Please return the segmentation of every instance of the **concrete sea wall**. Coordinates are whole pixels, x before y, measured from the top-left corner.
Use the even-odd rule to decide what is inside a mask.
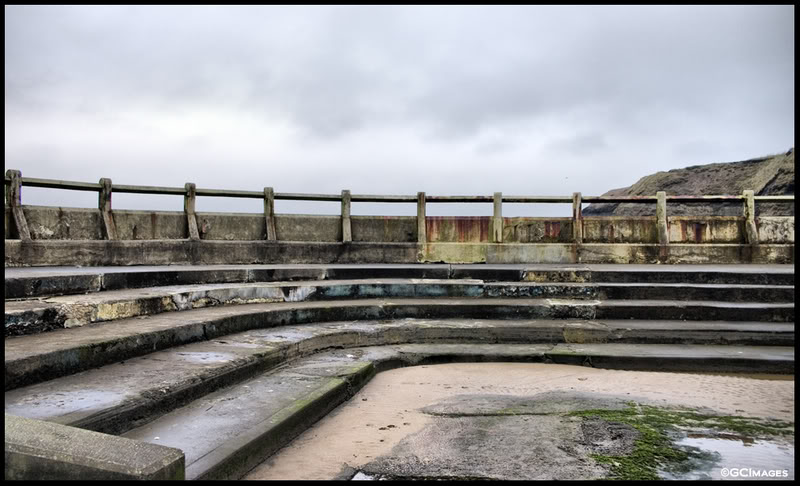
[[[738,195],[669,196],[661,190],[655,196],[585,197],[577,192],[569,196],[505,196],[499,191],[490,196],[433,196],[420,192],[415,196],[354,195],[347,189],[338,194],[277,193],[269,186],[261,192],[197,188],[192,182],[180,187],[114,185],[107,177],[96,183],[24,178],[18,170],[7,170],[5,181],[5,266],[82,265],[237,264],[248,263],[768,263],[792,263],[794,259],[794,216],[756,218],[756,203],[794,204],[794,196],[757,196],[749,189]],[[98,209],[87,209],[22,205],[22,186],[98,192]],[[112,192],[183,196],[183,212],[112,210]],[[263,200],[264,212],[256,214],[196,212],[196,196],[251,198]],[[655,217],[583,217],[582,205],[608,202],[656,205]],[[503,217],[503,203],[564,203],[572,205],[572,217]],[[274,214],[275,200],[340,201],[340,215]],[[742,216],[668,216],[668,205],[684,203],[742,204]],[[426,216],[428,203],[493,203],[492,217]],[[416,203],[416,216],[351,216],[351,202]]]
[[[6,266],[37,265],[103,265],[289,263],[409,263],[426,262],[473,263],[792,263],[794,250],[794,217],[755,217],[758,242],[748,243],[746,217],[667,217],[668,245],[659,243],[657,217],[587,217],[579,219],[581,240],[576,243],[574,218],[511,217],[425,217],[425,242],[420,242],[417,218],[412,216],[350,216],[351,241],[343,242],[342,216],[298,215],[278,214],[274,216],[276,240],[266,240],[266,220],[263,214],[195,213],[199,239],[189,240],[187,215],[183,212],[113,210],[116,240],[106,240],[101,210],[93,209],[22,206],[31,236],[30,240],[19,240],[10,210],[6,207]],[[495,221],[502,221],[502,239],[498,243],[493,236]]]

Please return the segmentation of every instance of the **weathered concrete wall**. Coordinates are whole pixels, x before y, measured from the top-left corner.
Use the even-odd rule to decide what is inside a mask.
[[[342,241],[342,225],[340,216],[304,215],[275,215],[277,240],[290,241],[338,242]]]
[[[425,218],[426,227],[427,242],[487,242],[490,228],[490,217],[429,216]]]
[[[23,210],[32,238],[38,240],[56,239],[69,240],[94,240],[103,239],[102,228],[102,217],[99,209],[48,207],[24,206]]]
[[[6,235],[6,238],[20,238],[16,232],[13,223],[13,218],[11,214],[11,210],[9,206],[4,206],[5,219],[4,226],[4,235]]]
[[[515,217],[513,218],[503,218],[503,241],[515,243],[572,243],[572,218]],[[445,216],[434,217],[428,216],[426,220],[427,241],[432,243],[443,242],[472,243],[489,242],[489,236],[493,230],[493,217],[467,217]]]
[[[669,239],[671,243],[744,243],[745,225],[744,217],[722,216],[710,218],[678,216],[668,218]]]
[[[417,228],[416,217],[410,216],[351,216],[352,233],[353,241],[366,242],[404,242],[413,243],[417,241]]]
[[[114,211],[113,216],[119,241],[105,241],[100,210],[28,206],[23,209],[32,235],[31,241],[15,240],[14,222],[7,209],[6,266],[31,265],[131,265],[209,263],[405,263],[428,262],[465,263],[761,263],[793,263],[794,217],[760,217],[756,219],[759,243],[754,249],[746,239],[744,217],[668,217],[669,245],[659,245],[656,219],[652,217],[592,217],[583,219],[582,243],[575,245],[572,218],[503,218],[503,243],[489,241],[493,231],[493,217],[426,217],[427,244],[418,244],[416,217],[351,216],[353,242],[342,243],[342,219],[335,215],[275,215],[277,241],[267,241],[264,214],[196,213],[200,241],[188,240],[187,216],[182,212]]]
[[[759,243],[794,243],[794,217],[773,217],[763,216],[755,218],[759,236]]]
[[[144,211],[114,211],[113,216],[119,239],[128,240],[173,239],[184,239],[188,233],[186,216],[182,212]]]
[[[503,218],[503,242],[518,243],[571,243],[573,240],[573,220],[568,218],[515,217],[517,218]]]
[[[585,217],[583,221],[583,240],[587,243],[646,243],[651,244],[658,243],[658,231],[655,217]]]
[[[95,209],[25,206],[24,212],[34,240],[103,240],[102,218],[99,210]],[[123,210],[114,210],[113,216],[119,240],[153,240],[186,239],[188,234],[186,214],[181,212]],[[266,238],[264,214],[198,212],[196,218],[201,239],[238,241],[245,240],[262,240]],[[276,215],[276,231],[280,240],[295,241],[337,242],[342,240],[341,218],[337,216],[305,215]],[[351,216],[353,241],[416,242],[416,217]],[[17,238],[10,209],[6,207],[5,216],[6,238]]]
[[[200,238],[204,240],[264,240],[266,235],[265,222],[264,214],[217,213],[202,213],[198,212],[196,215],[197,226]],[[179,213],[182,217],[186,218],[183,213]]]
[[[99,210],[93,209],[25,206],[24,211],[33,240],[103,240],[102,218]],[[120,210],[112,213],[120,240],[156,240],[185,239],[188,235],[186,215],[182,212]],[[698,217],[675,216],[668,218],[669,243],[745,243],[745,218],[736,216]],[[656,219],[652,217],[588,217],[583,219],[583,242],[588,243],[633,243],[658,244]],[[249,241],[266,239],[264,214],[227,213],[208,213],[196,213],[201,240]],[[281,214],[275,216],[278,241],[337,242],[342,240],[341,217],[334,215]],[[569,218],[519,218],[503,218],[503,241],[509,243],[573,243],[573,220]],[[491,217],[436,216],[426,218],[427,241],[431,243],[471,243],[488,242],[493,226]],[[351,216],[353,241],[370,242],[417,242],[416,218],[409,216]],[[756,221],[761,243],[794,243],[794,217],[758,217]],[[6,208],[6,236],[16,237],[10,210]]]
[[[87,266],[142,265],[296,263],[430,263],[435,262],[458,263],[693,263],[702,264],[725,263],[794,263],[794,244],[763,244],[754,246],[739,244],[697,244],[687,243],[664,246],[656,244],[585,244],[581,245],[552,243],[530,244],[506,243],[430,243],[426,244],[404,243],[360,242],[340,243],[314,242],[144,240],[135,241],[5,240],[5,266],[83,265]]]

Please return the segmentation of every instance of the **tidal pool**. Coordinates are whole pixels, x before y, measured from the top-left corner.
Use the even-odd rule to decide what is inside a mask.
[[[675,445],[690,452],[700,452],[690,459],[690,469],[684,472],[660,471],[661,476],[666,479],[693,480],[705,480],[766,479],[793,480],[795,476],[794,465],[794,442],[778,438],[771,440],[755,439],[734,434],[718,433],[708,431],[700,433],[689,433],[675,441]]]

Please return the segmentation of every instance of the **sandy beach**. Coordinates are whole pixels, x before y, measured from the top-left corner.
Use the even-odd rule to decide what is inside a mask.
[[[708,409],[721,414],[794,421],[794,377],[779,379],[719,375],[608,370],[566,365],[523,363],[460,363],[402,368],[380,373],[348,402],[338,408],[298,437],[285,448],[251,471],[244,479],[331,479],[340,474],[345,466],[355,468],[389,452],[402,439],[420,431],[433,420],[432,416],[421,412],[422,408],[457,395],[489,394],[526,397],[546,392],[563,391],[612,395],[658,406]]]

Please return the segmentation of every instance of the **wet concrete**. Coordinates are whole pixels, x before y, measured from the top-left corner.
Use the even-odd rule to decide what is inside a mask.
[[[363,465],[359,469],[370,475],[395,479],[473,479],[496,480],[560,479],[564,480],[595,479],[605,476],[606,470],[589,459],[590,449],[578,450],[583,438],[580,419],[567,420],[551,416],[533,418],[513,416],[490,416],[458,417],[435,420],[421,431],[404,439],[387,454]]]
[[[195,479],[203,477],[230,477],[225,468],[224,461],[237,462],[228,457],[238,452],[232,442],[243,448],[247,447],[249,442],[257,440],[259,436],[251,437],[251,432],[255,430],[266,433],[270,425],[279,424],[281,412],[299,404],[325,398],[327,392],[346,386],[346,381],[339,378],[329,366],[330,372],[323,376],[310,375],[297,370],[266,375],[203,397],[146,425],[125,433],[124,437],[181,449],[186,457],[187,479]],[[352,372],[370,366],[366,363],[350,363],[346,370]],[[325,412],[317,412],[321,417]]]
[[[7,390],[152,353],[161,349],[187,344],[187,349],[217,350],[255,356],[270,361],[269,346],[291,345],[309,352],[331,346],[344,347],[419,342],[558,343],[723,344],[790,346],[794,344],[794,325],[787,323],[641,320],[573,320],[413,319],[376,321],[372,320],[321,322],[296,326],[280,326],[281,322],[320,319],[320,314],[299,315],[290,311],[282,312],[268,311],[259,305],[246,308],[215,308],[163,314],[146,319],[129,319],[117,321],[113,325],[99,324],[37,335],[7,338],[5,342],[5,386]],[[561,355],[581,355],[570,349],[558,350]],[[706,357],[702,347],[691,348]],[[254,345],[263,346],[260,354]]]

